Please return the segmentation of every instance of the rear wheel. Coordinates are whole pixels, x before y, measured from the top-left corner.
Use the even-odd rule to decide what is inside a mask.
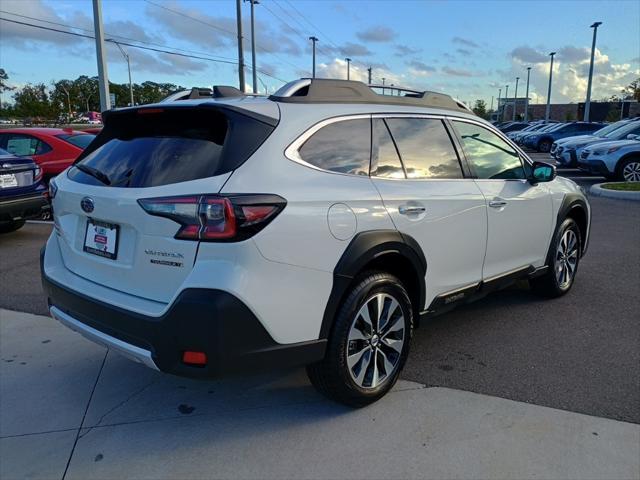
[[[562,223],[555,236],[551,247],[551,251],[547,265],[547,270],[544,275],[530,280],[530,284],[534,291],[551,298],[561,296],[567,293],[571,288],[574,282],[578,267],[582,242],[580,231],[576,222],[572,218],[567,218]]]
[[[13,232],[21,228],[25,225],[25,220],[19,220],[17,221],[0,222],[0,234]]]
[[[640,182],[640,158],[631,158],[621,162],[617,169],[617,177],[620,181],[635,182]]]
[[[393,387],[406,360],[412,331],[413,314],[410,299],[402,283],[391,274],[370,272],[363,275],[341,305],[329,338],[325,359],[307,367],[308,376],[314,386],[324,395],[346,405],[360,407],[372,403],[383,396]]]

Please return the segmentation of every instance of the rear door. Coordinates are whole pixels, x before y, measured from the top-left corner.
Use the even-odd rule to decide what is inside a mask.
[[[194,205],[188,201],[203,194],[217,194],[236,165],[251,154],[273,129],[268,126],[251,126],[252,120],[237,113],[227,114],[214,110],[168,108],[138,115],[135,110],[109,116],[100,138],[87,149],[75,166],[55,180],[58,190],[54,203],[55,220],[61,252],[66,268],[76,274],[104,286],[144,298],[164,302],[170,301],[192,268],[198,247],[198,240],[175,239],[181,226],[176,220],[147,214],[138,201],[145,199],[167,199],[166,206],[177,219],[182,215],[195,215]]]
[[[482,265],[485,252],[487,224],[485,200],[480,190],[473,180],[464,178],[461,163],[443,120],[436,117],[374,118],[373,146],[371,178],[382,197],[385,207],[399,232],[412,236],[419,244],[425,255],[427,263],[426,284],[426,309],[437,295],[453,294],[456,290],[476,285],[482,279]]]
[[[488,229],[486,253],[483,269],[483,277],[485,281],[497,276],[531,266],[541,266],[544,262],[550,238],[552,226],[552,202],[548,190],[544,184],[532,185],[527,179],[526,165],[513,147],[491,130],[474,122],[452,120],[452,124],[458,134],[468,162],[476,179],[475,182],[485,197],[487,206]]]

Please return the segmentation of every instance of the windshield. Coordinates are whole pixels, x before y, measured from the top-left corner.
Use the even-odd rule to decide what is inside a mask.
[[[66,134],[64,135],[58,135],[57,137],[83,150],[92,142],[96,135],[90,134]]]

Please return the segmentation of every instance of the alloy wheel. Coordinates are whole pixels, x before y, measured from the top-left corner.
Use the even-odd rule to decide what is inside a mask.
[[[632,182],[640,182],[640,162],[636,161],[632,161],[624,166],[622,174],[625,181]]]
[[[564,290],[568,288],[573,280],[578,262],[578,241],[576,233],[573,230],[569,229],[564,232],[557,248],[555,262],[555,272],[557,281],[560,288]]]
[[[399,364],[405,340],[405,317],[399,302],[393,296],[386,293],[378,293],[369,298],[360,309],[353,320],[349,333],[346,357],[349,372],[354,382],[361,388],[370,389],[376,388],[393,375]]]

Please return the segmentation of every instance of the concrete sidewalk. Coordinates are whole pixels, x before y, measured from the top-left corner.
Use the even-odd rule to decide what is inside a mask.
[[[392,393],[367,409],[351,410],[328,401],[316,394],[300,370],[262,376],[244,377],[206,382],[163,375],[107,352],[47,318],[0,309],[0,479],[27,478],[521,478],[640,479],[640,426],[450,389],[426,388],[416,383],[400,382]]]

